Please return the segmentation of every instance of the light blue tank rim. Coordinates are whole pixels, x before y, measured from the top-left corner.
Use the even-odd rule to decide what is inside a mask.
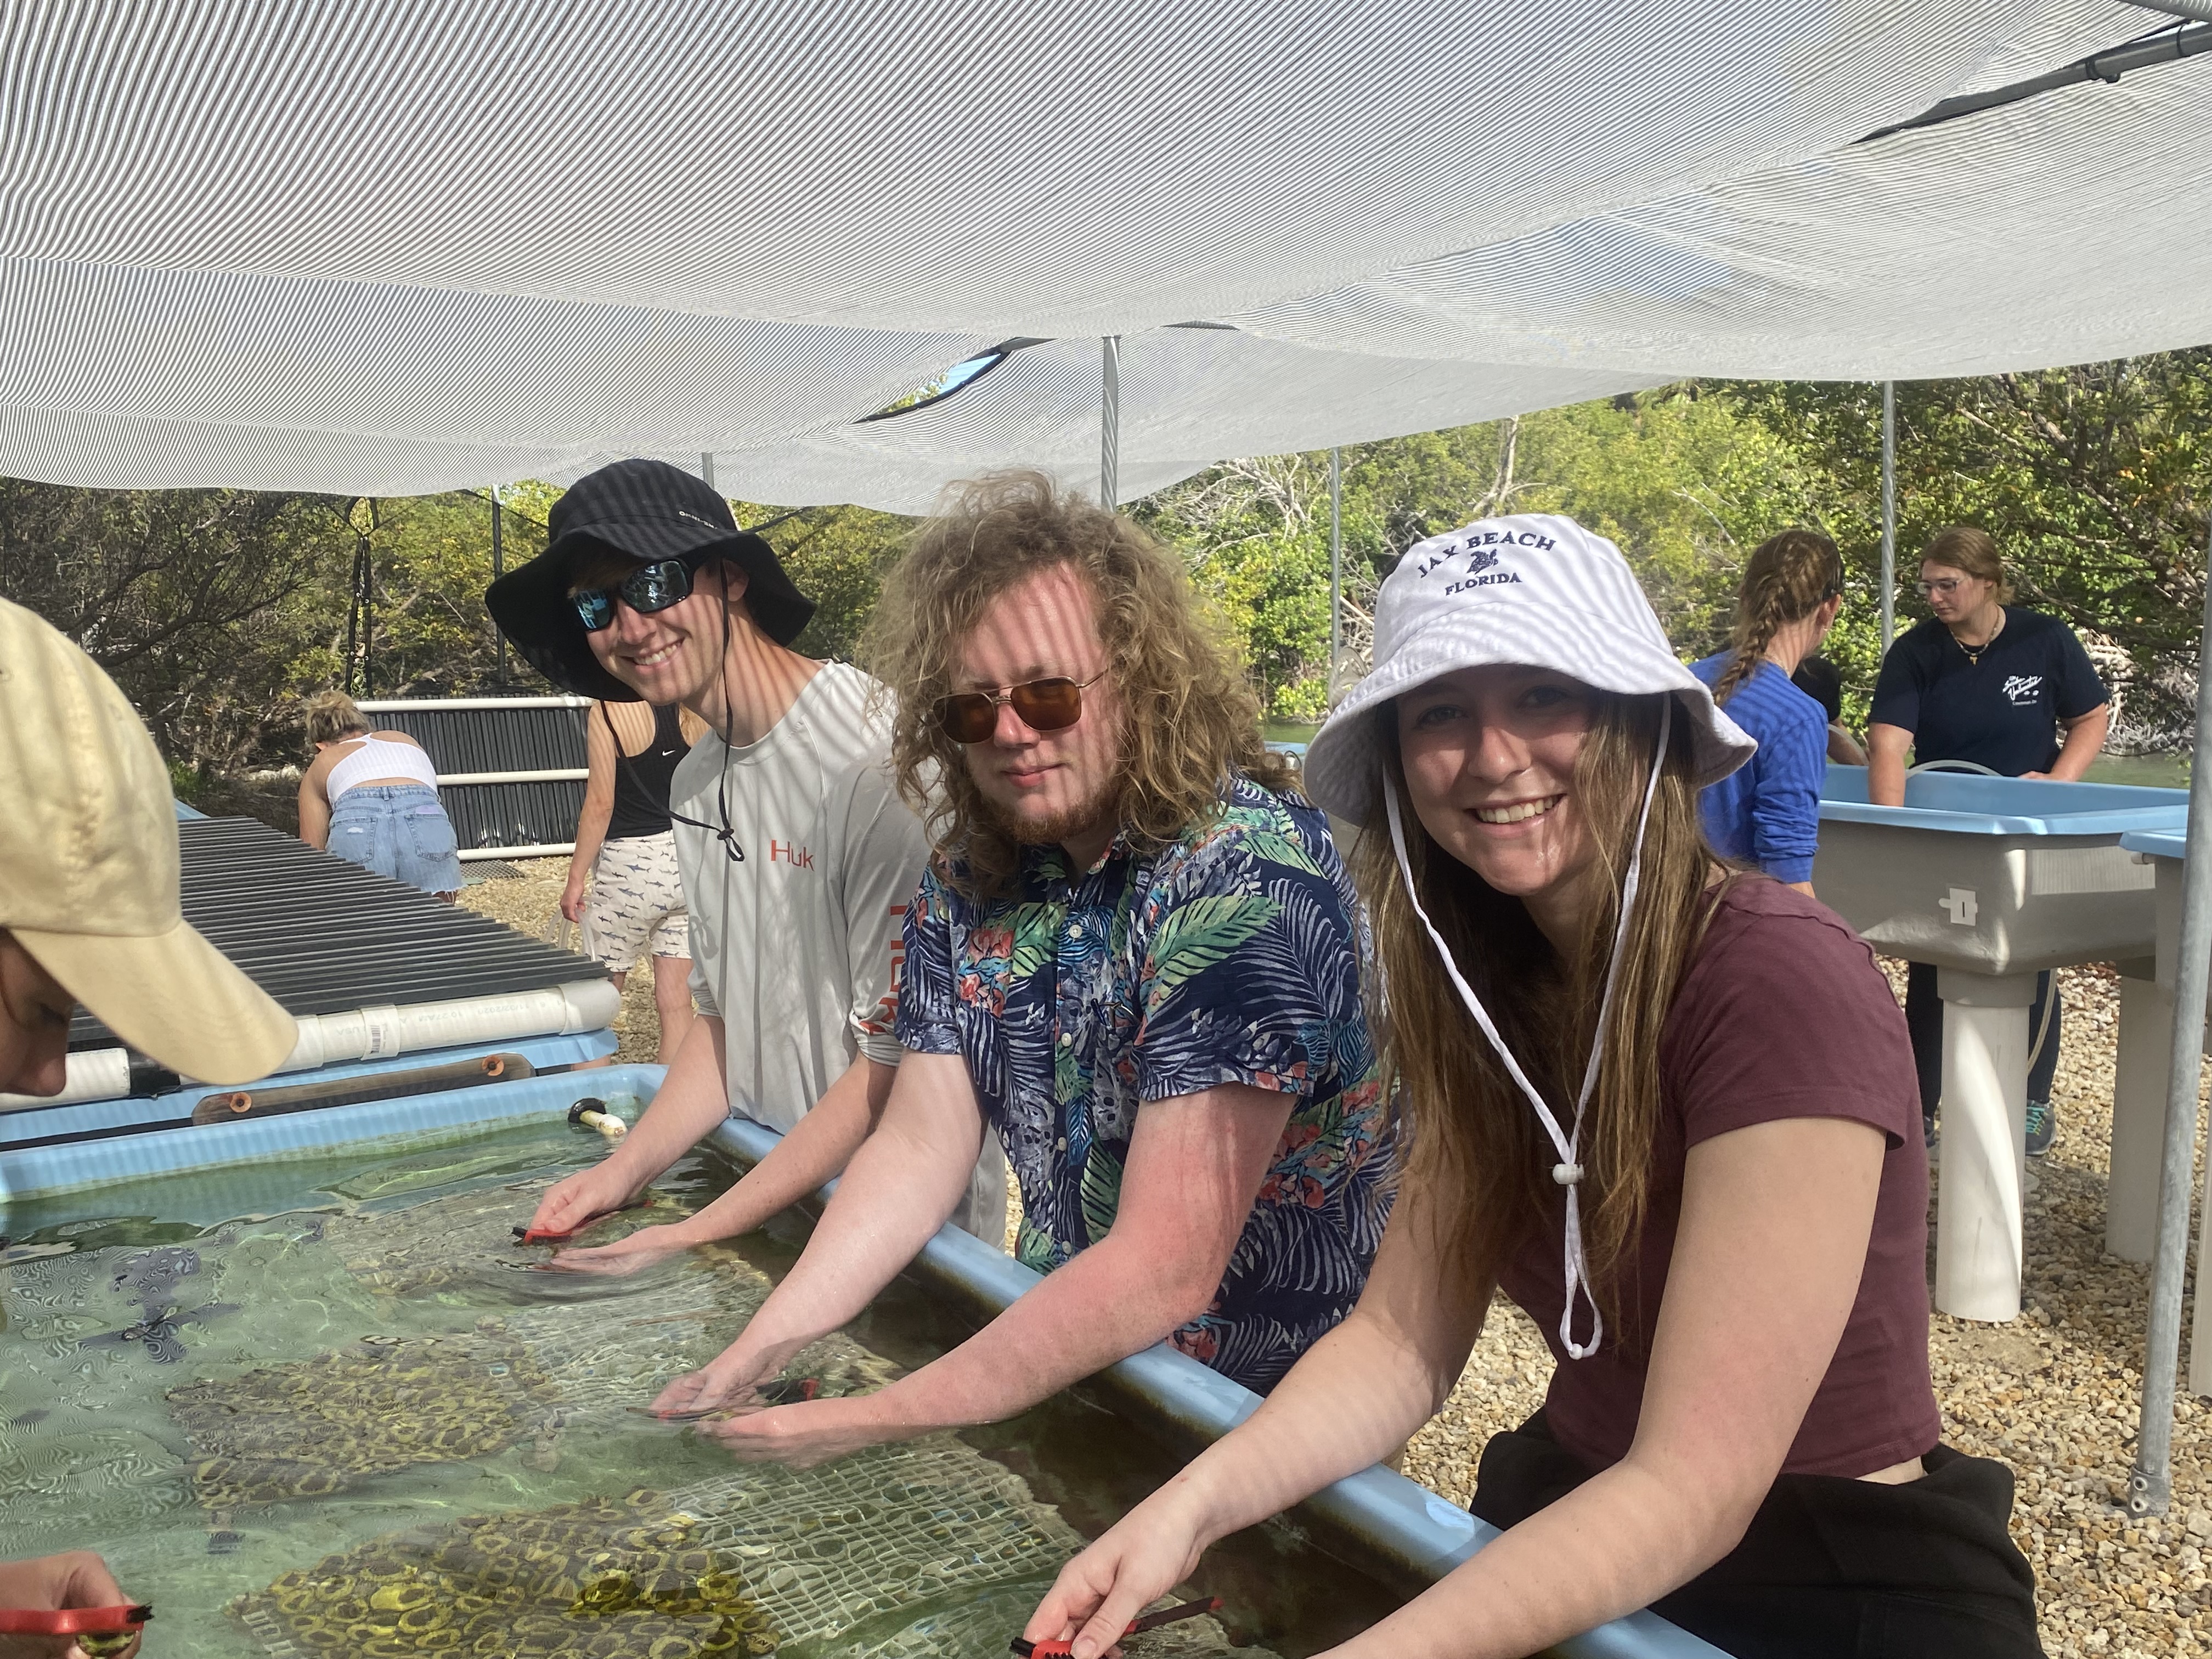
[[[205,819],[209,815],[179,799],[173,799],[175,817],[179,821]]]
[[[1441,1578],[1499,1534],[1499,1530],[1407,1478],[1378,1465],[1339,1481],[1306,1501],[1328,1519],[1428,1578]],[[1262,1403],[1259,1395],[1162,1343],[1112,1366],[1114,1378],[1182,1424],[1216,1439],[1249,1417]],[[1042,1277],[979,1238],[947,1224],[925,1246],[915,1265],[927,1275],[949,1281],[977,1299],[1002,1309],[1039,1284]],[[1548,1650],[1573,1659],[1728,1659],[1722,1650],[1645,1610],[1559,1644]],[[758,1163],[778,1142],[777,1131],[735,1115],[714,1129],[709,1139],[746,1163]]]
[[[564,1073],[520,1081],[226,1123],[116,1137],[74,1145],[0,1152],[0,1216],[9,1204],[149,1176],[320,1157],[335,1146],[404,1137],[456,1138],[471,1129],[567,1112],[577,1098],[625,1093],[648,1098],[665,1073],[659,1066],[625,1066]]]
[[[574,1065],[613,1054],[620,1045],[611,1030],[482,1042],[328,1066],[313,1070],[280,1074],[233,1088],[287,1088],[370,1074],[453,1063],[494,1053],[520,1054],[536,1068]],[[179,1090],[155,1097],[118,1097],[45,1106],[27,1106],[0,1112],[0,1153],[16,1140],[172,1119],[181,1115],[205,1094],[226,1091],[222,1085],[193,1082]]]
[[[1956,773],[1922,773],[1907,777],[1907,805],[1899,808],[1873,805],[1867,799],[1867,768],[1830,763],[1820,794],[1820,821],[1870,823],[1951,833],[2003,836],[2103,836],[2116,840],[2127,833],[2185,829],[2188,799],[2186,790],[1996,777]]]
[[[2170,830],[2134,831],[2122,836],[2118,843],[2124,849],[2152,857],[2183,860],[2185,854],[2186,823],[2180,827]]]

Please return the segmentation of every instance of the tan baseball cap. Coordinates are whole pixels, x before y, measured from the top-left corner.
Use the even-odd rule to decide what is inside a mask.
[[[27,609],[0,599],[0,927],[125,1042],[181,1075],[213,1083],[239,1083],[266,1076],[287,1060],[298,1038],[295,1019],[184,921],[179,904],[179,845],[167,773],[149,732],[118,687],[77,645]]]

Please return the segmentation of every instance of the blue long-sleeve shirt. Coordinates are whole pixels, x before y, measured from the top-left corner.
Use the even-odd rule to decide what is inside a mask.
[[[1753,864],[1778,881],[1809,883],[1817,845],[1819,800],[1826,770],[1827,726],[1823,708],[1771,662],[1762,660],[1723,704],[1724,712],[1758,742],[1757,750],[1745,766],[1701,792],[1700,805],[1707,839],[1723,857]],[[1710,686],[1717,683],[1733,654],[1725,651],[1692,664],[1692,672]]]

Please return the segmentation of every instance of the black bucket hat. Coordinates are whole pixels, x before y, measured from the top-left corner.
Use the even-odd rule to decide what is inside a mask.
[[[573,572],[580,560],[611,552],[645,563],[694,555],[714,555],[739,566],[749,576],[744,603],[753,621],[776,643],[788,645],[803,630],[817,607],[794,586],[769,543],[738,527],[725,499],[703,481],[665,462],[630,459],[612,464],[580,478],[554,507],[549,520],[550,543],[544,553],[490,584],[485,603],[496,625],[529,663],[556,684],[573,693],[611,702],[641,702],[637,693],[599,665],[569,595]]]

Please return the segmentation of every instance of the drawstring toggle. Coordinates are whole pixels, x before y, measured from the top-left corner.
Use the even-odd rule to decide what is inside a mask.
[[[1581,1181],[1584,1173],[1583,1166],[1577,1163],[1563,1162],[1555,1164],[1552,1170],[1552,1177],[1557,1184],[1565,1187],[1572,1187]]]

